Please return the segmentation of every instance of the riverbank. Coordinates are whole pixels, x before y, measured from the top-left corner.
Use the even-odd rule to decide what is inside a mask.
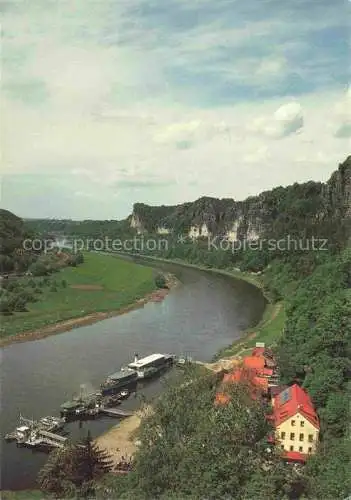
[[[261,321],[254,330],[249,329],[242,338],[217,353],[214,357],[212,363],[204,363],[203,366],[212,371],[219,372],[224,369],[228,370],[232,369],[241,361],[242,357],[250,353],[256,342],[265,342],[266,346],[273,347],[283,330],[285,319],[284,303],[280,302],[275,304],[268,304],[263,317]],[[113,460],[116,464],[124,457],[132,457],[137,450],[137,445],[136,434],[145,413],[141,411],[137,414],[127,418],[119,425],[113,427],[96,439],[96,442],[101,449],[106,449],[111,455]]]
[[[66,268],[52,276],[51,279],[64,281],[67,286],[54,290],[46,289],[41,300],[30,305],[28,312],[16,313],[10,316],[3,316],[1,320],[2,336],[0,340],[0,347],[17,342],[36,340],[84,326],[142,307],[149,302],[161,302],[169,292],[177,283],[176,278],[167,273],[166,278],[166,288],[156,288],[155,279],[155,270],[150,267],[140,265],[120,259],[115,255],[104,255],[87,253],[83,264],[75,268]]]
[[[197,264],[192,264],[185,261],[181,259],[169,259],[147,255],[141,254],[131,254],[118,252],[122,256],[124,255],[130,257],[140,257],[147,260],[164,262],[192,268],[197,269],[203,271],[210,272],[227,276],[245,281],[253,285],[261,290],[268,302],[270,302],[270,297],[264,289],[264,284],[260,276],[262,275],[255,273],[251,273],[243,271],[236,269],[227,270],[216,268],[212,268],[204,266]]]
[[[135,434],[141,423],[142,419],[148,416],[152,410],[151,407],[146,405],[132,416],[128,417],[102,435],[95,439],[95,442],[99,448],[107,451],[111,457],[112,460],[115,466],[124,459],[123,458],[127,460],[133,456],[137,448],[138,444]]]
[[[270,347],[274,346],[283,330],[285,319],[285,311],[283,302],[272,304],[266,294],[267,305],[261,320],[254,328],[247,329],[242,337],[227,347],[219,351],[213,358],[213,363],[204,363],[205,367],[216,372],[224,367],[228,369],[235,366],[241,359],[245,355],[255,346],[256,342],[263,342]],[[127,418],[119,425],[115,426],[96,439],[98,446],[108,450],[112,457],[115,463],[119,462],[122,456],[127,457],[131,457],[136,452],[137,448],[136,434],[144,414],[142,412],[137,415]],[[234,270],[228,271],[190,264],[183,261],[163,259],[154,257],[145,256],[151,260],[166,262],[224,275],[239,279],[245,280],[263,291],[263,282],[258,275],[253,275]]]

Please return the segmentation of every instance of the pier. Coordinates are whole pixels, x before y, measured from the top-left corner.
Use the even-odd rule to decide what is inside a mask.
[[[42,444],[44,444],[55,447],[63,448],[67,442],[67,438],[54,433],[43,430],[39,430],[38,433],[38,439],[41,440]]]
[[[132,416],[134,413],[135,412],[124,410],[122,410],[118,408],[100,408],[100,413],[104,414],[108,416],[117,417],[121,417],[123,418]]]
[[[55,417],[46,417],[38,421],[31,420],[20,416],[20,425],[12,432],[5,435],[5,439],[8,441],[16,441],[16,444],[31,447],[37,447],[46,446],[63,448],[67,442],[67,438],[50,431],[59,427],[61,427],[61,423],[60,419],[55,419]],[[48,422],[50,418],[52,418],[52,422]]]

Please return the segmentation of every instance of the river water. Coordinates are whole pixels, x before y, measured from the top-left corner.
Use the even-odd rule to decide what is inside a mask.
[[[246,282],[177,265],[156,263],[158,267],[176,275],[182,283],[172,291],[163,302],[146,304],[143,308],[84,327],[36,341],[14,344],[3,348],[1,354],[1,402],[3,435],[13,430],[16,425],[19,414],[35,419],[47,415],[59,415],[59,405],[78,391],[81,384],[96,389],[106,376],[132,360],[134,351],[144,356],[154,352],[168,352],[180,355],[187,354],[198,360],[209,361],[218,350],[224,347],[240,336],[242,330],[257,323],[261,317],[265,306],[265,300],[260,291]],[[48,457],[45,453],[19,448],[15,444],[2,441],[1,451],[2,459],[1,489],[25,489],[35,487],[35,479],[39,470]],[[106,418],[95,421],[70,424],[66,427],[74,439],[86,434],[88,428],[95,437],[117,423],[116,419]],[[141,392],[143,398],[149,399],[162,389],[162,381],[156,380],[145,385]],[[134,408],[140,401],[140,397],[123,402],[123,408]]]

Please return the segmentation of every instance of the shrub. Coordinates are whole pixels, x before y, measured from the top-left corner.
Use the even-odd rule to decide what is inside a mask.
[[[167,288],[166,280],[165,276],[161,273],[159,273],[155,278],[155,283],[158,288]]]

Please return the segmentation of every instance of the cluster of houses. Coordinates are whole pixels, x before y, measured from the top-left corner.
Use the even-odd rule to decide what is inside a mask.
[[[269,400],[272,407],[272,413],[266,416],[274,428],[274,436],[270,437],[270,442],[281,448],[283,458],[288,461],[298,463],[305,463],[309,455],[315,452],[319,436],[320,426],[318,417],[312,402],[306,391],[296,384],[288,387],[279,385],[279,379],[278,368],[272,352],[262,343],[257,343],[250,356],[244,357],[241,363],[233,368],[230,372],[225,374],[222,381],[221,388],[216,395],[216,405],[223,405],[229,402],[230,397],[226,389],[230,383],[248,383],[253,399],[264,398]]]

